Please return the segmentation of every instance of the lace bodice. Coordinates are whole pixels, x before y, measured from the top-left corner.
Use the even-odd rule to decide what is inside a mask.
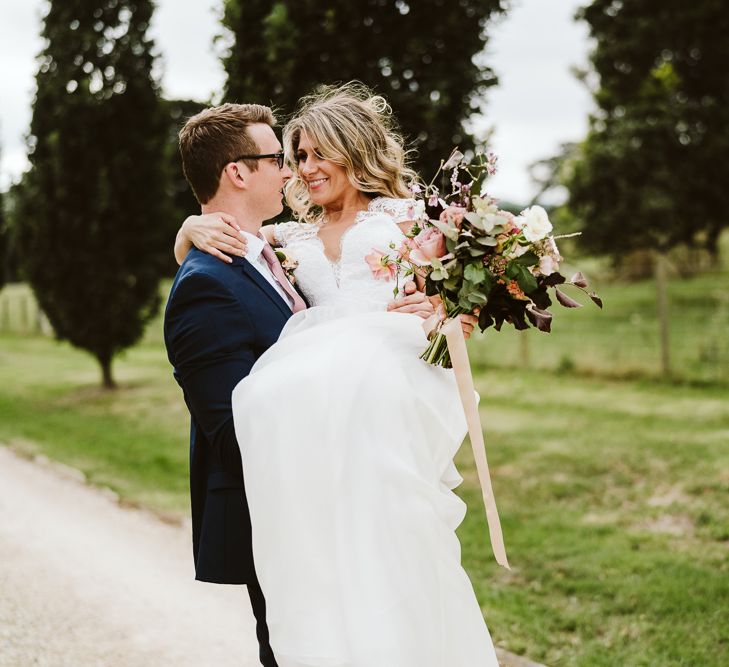
[[[398,247],[405,237],[397,223],[412,219],[413,200],[378,197],[371,202],[367,210],[358,213],[354,225],[347,230],[340,239],[340,256],[338,262],[333,262],[325,255],[324,246],[318,235],[321,224],[304,223],[292,221],[275,225],[274,232],[276,242],[287,249],[300,264],[295,272],[297,284],[311,306],[354,305],[363,309],[384,307],[393,297],[394,281],[375,280],[365,258],[375,248],[385,252],[391,252],[390,243]]]

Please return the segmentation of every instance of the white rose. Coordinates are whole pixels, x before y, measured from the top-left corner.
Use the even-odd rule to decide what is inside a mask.
[[[546,237],[552,230],[552,225],[545,210],[540,206],[532,206],[521,213],[519,217],[519,224],[526,239],[531,242],[536,242]]]

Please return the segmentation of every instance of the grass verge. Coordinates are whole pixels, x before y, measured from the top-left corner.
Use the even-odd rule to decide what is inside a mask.
[[[723,386],[681,386],[645,380],[620,381],[482,366],[476,377],[493,479],[513,571],[499,569],[491,557],[480,497],[468,447],[459,452],[459,467],[466,480],[459,491],[469,504],[469,514],[460,530],[464,559],[496,643],[547,664],[591,667],[729,664],[729,506],[729,395]],[[89,356],[46,338],[0,337],[0,441],[28,453],[41,453],[82,470],[92,483],[111,487],[125,499],[168,513],[187,514],[187,457],[188,415],[160,344],[146,343],[126,353],[115,366],[121,388],[113,393],[98,390],[98,367]]]

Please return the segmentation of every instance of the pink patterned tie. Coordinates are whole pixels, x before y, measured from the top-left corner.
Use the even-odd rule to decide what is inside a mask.
[[[286,276],[273,248],[265,241],[261,252],[263,257],[280,286],[289,296],[294,304],[292,309],[294,313],[298,312],[307,308],[306,304],[293,287]]]

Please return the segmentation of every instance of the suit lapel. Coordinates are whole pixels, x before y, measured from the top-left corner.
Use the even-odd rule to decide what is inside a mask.
[[[275,289],[251,263],[247,259],[243,258],[233,257],[233,264],[238,265],[249,278],[272,300],[287,318],[292,315],[292,310]]]

